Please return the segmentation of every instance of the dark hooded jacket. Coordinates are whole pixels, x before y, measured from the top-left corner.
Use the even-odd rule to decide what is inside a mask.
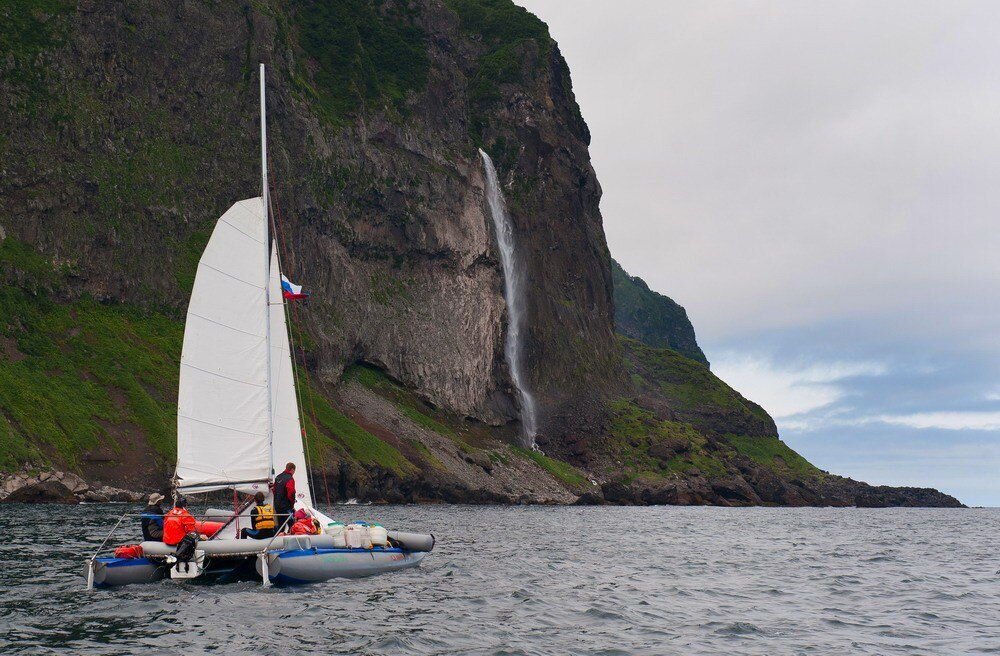
[[[145,507],[142,513],[141,523],[143,539],[147,541],[161,541],[163,537],[163,520],[164,513],[162,507],[158,504],[150,504]]]

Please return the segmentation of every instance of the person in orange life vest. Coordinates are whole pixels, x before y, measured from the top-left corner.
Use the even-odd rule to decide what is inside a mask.
[[[294,463],[288,462],[284,471],[275,478],[273,485],[274,510],[278,527],[285,525],[285,529],[289,529],[295,520],[293,516],[296,497],[294,475],[296,468]]]
[[[163,530],[163,542],[168,545],[173,546],[179,544],[186,534],[197,530],[197,522],[187,509],[187,500],[183,497],[178,497],[175,503],[175,507],[165,515]]]

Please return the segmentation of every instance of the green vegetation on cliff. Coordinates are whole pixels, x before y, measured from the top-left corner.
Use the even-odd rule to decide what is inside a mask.
[[[823,472],[814,466],[788,446],[776,436],[772,437],[766,437],[738,435],[726,435],[725,439],[739,453],[747,456],[757,463],[767,467],[778,474],[789,474],[800,477],[812,477],[823,476]]]
[[[162,462],[172,459],[175,452],[177,362],[183,330],[181,323],[167,315],[120,304],[102,304],[86,298],[69,303],[57,302],[48,288],[36,286],[57,281],[57,274],[47,260],[23,244],[8,238],[0,246],[0,264],[9,278],[24,275],[24,286],[6,285],[0,292],[0,406],[0,469],[11,469],[21,464],[53,462],[79,468],[94,450],[118,452],[127,433],[138,439],[138,449]]]
[[[7,69],[5,73],[11,82],[28,90],[29,94],[36,94],[39,90],[35,87],[44,73],[44,69],[36,65],[38,56],[62,42],[65,24],[58,19],[75,8],[76,3],[70,0],[0,0],[0,51]]]
[[[626,481],[670,479],[679,474],[704,477],[711,484],[722,483],[731,497],[743,501],[756,501],[745,481],[749,469],[763,468],[778,481],[824,481],[826,476],[780,440],[773,421],[762,408],[749,401],[719,379],[704,365],[669,349],[657,349],[626,337],[619,337],[626,366],[636,393],[636,398],[618,400],[609,404],[609,434],[599,446],[621,470]],[[731,480],[745,479],[733,489]]]
[[[501,98],[499,85],[525,83],[530,71],[526,68],[525,45],[531,43],[536,45],[540,54],[547,54],[552,44],[547,25],[527,10],[514,4],[508,0],[446,0],[446,5],[454,11],[459,17],[463,31],[478,35],[486,49],[479,57],[469,83],[469,103],[473,113],[470,129],[473,140],[482,143],[481,133],[488,121],[485,112],[488,106]],[[501,155],[497,162],[507,163]]]
[[[379,109],[383,103],[398,112],[402,111],[408,93],[422,88],[426,81],[429,65],[426,47],[426,35],[412,23],[412,11],[403,3],[379,3],[372,0],[306,0],[295,4],[291,12],[293,28],[313,70],[316,98],[329,119],[341,121],[361,109]]]
[[[652,412],[641,407],[632,400],[623,399],[610,403],[611,418],[610,438],[604,446],[621,466],[628,478],[660,478],[676,473],[691,473],[697,470],[709,475],[722,476],[726,471],[726,466],[722,460],[707,450],[708,439],[688,423],[660,419]]]
[[[671,349],[650,347],[637,340],[619,336],[619,342],[623,349],[625,364],[634,386],[639,393],[662,398],[674,414],[700,428],[718,433],[735,432],[758,435],[777,435],[777,430],[772,419],[760,406],[748,400],[712,373],[706,366]]]
[[[650,289],[641,278],[630,276],[617,261],[611,260],[615,307],[615,327],[617,332],[655,348],[670,348],[706,366],[710,363],[697,343],[693,327],[684,308],[669,298]]]
[[[303,397],[303,419],[307,430],[310,460],[315,468],[325,468],[330,462],[330,450],[350,458],[362,465],[376,465],[398,474],[412,473],[415,468],[395,447],[380,439],[334,407],[325,397],[301,382],[298,388]]]
[[[545,455],[537,451],[520,447],[512,447],[514,451],[523,457],[533,461],[540,467],[573,489],[581,490],[589,486],[589,481],[578,469],[567,463]]]

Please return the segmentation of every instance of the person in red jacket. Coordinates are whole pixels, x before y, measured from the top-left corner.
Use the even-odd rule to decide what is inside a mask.
[[[293,462],[288,462],[284,471],[275,478],[273,485],[274,510],[279,528],[284,524],[286,531],[295,521],[293,516],[296,497],[294,477],[296,466]]]
[[[175,503],[175,507],[166,514],[164,519],[163,534],[163,542],[168,545],[173,546],[179,544],[186,534],[197,530],[197,523],[195,519],[186,509],[187,501],[184,497],[178,497]]]
[[[320,533],[320,525],[318,521],[313,518],[304,510],[300,509],[294,513],[295,523],[291,526],[290,533],[293,535],[315,535]]]

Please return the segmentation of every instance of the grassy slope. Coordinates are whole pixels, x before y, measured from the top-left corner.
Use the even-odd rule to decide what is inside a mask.
[[[53,461],[77,468],[85,453],[103,445],[114,450],[119,446],[110,434],[119,426],[141,432],[151,449],[165,460],[172,459],[175,451],[174,435],[177,362],[183,331],[180,322],[163,314],[122,305],[105,305],[86,299],[67,304],[55,302],[47,285],[57,285],[59,275],[49,262],[24,245],[9,238],[0,243],[0,264],[6,272],[20,272],[26,282],[23,286],[7,285],[0,291],[0,333],[4,341],[4,356],[0,361],[0,469],[9,469],[25,462],[41,464]]]
[[[818,477],[824,475],[778,438],[776,430],[750,435],[733,432],[731,426],[765,427],[773,429],[773,423],[763,409],[743,397],[713,374],[708,368],[669,349],[655,349],[632,339],[621,337],[626,363],[633,383],[640,394],[650,394],[662,400],[673,416],[672,420],[664,420],[632,399],[622,399],[611,404],[611,436],[604,447],[622,463],[628,478],[662,478],[678,472],[690,473],[696,469],[709,476],[725,476],[732,468],[729,462],[738,453],[784,477]],[[710,420],[713,412],[726,419],[720,423]]]
[[[344,379],[356,381],[390,401],[409,419],[417,425],[451,439],[465,454],[480,451],[493,460],[506,461],[508,450],[482,449],[462,429],[460,419],[431,407],[402,386],[389,378],[382,371],[367,365],[354,365],[345,372]],[[590,485],[584,473],[568,463],[531,450],[511,446],[509,452],[534,463],[571,489],[583,489]],[[433,467],[436,463],[432,453],[421,453],[424,460]]]

